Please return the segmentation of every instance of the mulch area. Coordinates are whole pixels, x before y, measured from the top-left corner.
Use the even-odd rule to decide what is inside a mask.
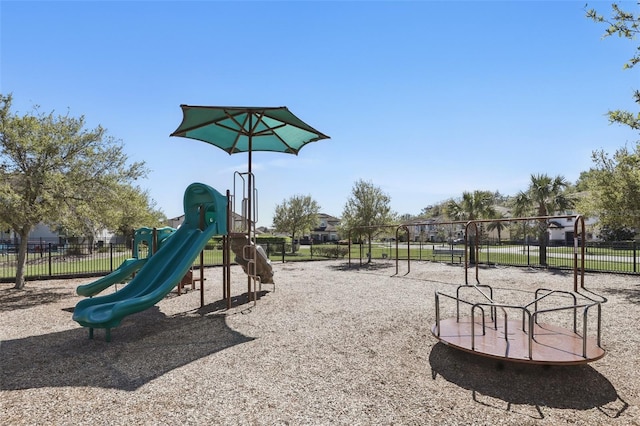
[[[0,423],[15,425],[139,424],[302,425],[362,425],[379,424],[418,425],[546,425],[569,424],[592,425],[640,425],[640,334],[637,325],[640,314],[640,281],[636,275],[588,274],[585,282],[591,290],[609,299],[603,306],[602,338],[606,353],[602,359],[588,364],[571,366],[530,365],[480,357],[443,344],[430,333],[435,320],[434,291],[451,293],[465,281],[463,267],[430,262],[413,262],[409,270],[401,263],[397,274],[392,260],[350,268],[345,261],[273,263],[275,286],[264,285],[255,304],[247,299],[247,279],[240,267],[232,267],[233,306],[228,311],[221,297],[222,268],[205,269],[205,305],[200,307],[200,291],[187,289],[186,295],[173,292],[154,307],[128,317],[112,333],[112,342],[105,342],[103,330],[96,330],[95,338],[71,319],[74,306],[81,298],[75,294],[75,286],[91,282],[93,278],[28,282],[26,290],[13,290],[11,284],[0,284]],[[539,287],[572,289],[573,277],[565,272],[512,268],[488,268],[480,270],[480,280],[508,297],[527,299]]]

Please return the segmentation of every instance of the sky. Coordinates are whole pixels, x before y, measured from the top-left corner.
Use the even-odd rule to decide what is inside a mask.
[[[615,109],[638,111],[631,94],[639,87],[638,69],[622,70],[639,42],[613,37],[602,39],[605,27],[586,19],[584,1],[70,1],[0,1],[0,94],[13,94],[13,112],[22,115],[40,111],[85,118],[88,130],[100,125],[122,143],[130,162],[144,161],[150,173],[138,183],[169,218],[182,215],[184,189],[193,182],[203,182],[222,192],[240,190],[233,172],[247,172],[247,154],[229,154],[204,142],[169,136],[182,121],[181,104],[227,106],[287,106],[296,116],[331,138],[306,145],[298,155],[254,152],[252,165],[258,197],[258,226],[271,226],[275,206],[296,195],[310,195],[320,206],[320,212],[340,217],[357,181],[371,182],[389,196],[391,208],[398,214],[418,215],[424,207],[462,196],[463,191],[490,190],[510,196],[527,189],[532,174],[561,175],[572,182],[594,165],[590,156],[595,149],[611,153],[624,146],[634,146],[639,136],[628,128],[609,124],[606,112]],[[589,6],[609,16],[611,2],[589,2]],[[618,2],[629,11],[640,12],[637,2]]]

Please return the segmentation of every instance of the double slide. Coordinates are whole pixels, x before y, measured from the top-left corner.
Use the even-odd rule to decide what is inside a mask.
[[[92,297],[111,286],[121,283],[125,283],[140,269],[145,265],[148,258],[158,248],[175,232],[174,228],[168,227],[153,229],[144,227],[136,230],[134,236],[133,252],[136,257],[128,258],[115,270],[109,274],[89,284],[81,285],[76,288],[76,293],[81,296]],[[147,246],[147,257],[142,258],[137,256],[140,252],[139,247],[144,242]]]
[[[171,235],[157,252],[140,264],[132,262],[131,267],[142,265],[135,276],[125,287],[111,294],[82,300],[76,305],[72,319],[84,327],[109,329],[118,326],[125,316],[150,308],[161,300],[180,282],[212,236],[226,234],[227,210],[227,198],[209,186],[199,183],[192,183],[186,190],[184,196],[185,222]]]

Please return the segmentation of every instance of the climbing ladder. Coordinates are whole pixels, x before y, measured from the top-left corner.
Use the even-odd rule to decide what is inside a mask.
[[[234,185],[232,195],[228,190],[229,208],[227,228],[229,232],[223,239],[224,250],[223,261],[226,271],[224,275],[224,297],[227,301],[227,307],[231,308],[230,285],[230,271],[229,266],[233,260],[242,266],[247,275],[247,290],[248,300],[255,305],[257,298],[257,292],[261,292],[263,283],[273,284],[275,292],[275,284],[273,280],[273,273],[268,258],[260,246],[256,242],[256,223],[258,219],[257,192],[254,185],[255,179],[252,173],[234,172]],[[231,260],[231,253],[235,253],[235,258]],[[235,205],[239,201],[240,209]]]

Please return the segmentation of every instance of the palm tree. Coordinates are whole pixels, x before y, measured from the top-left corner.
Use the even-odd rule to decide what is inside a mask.
[[[498,235],[498,245],[501,245],[501,234],[503,230],[507,229],[507,223],[503,221],[495,221],[497,222],[492,222],[487,225],[487,231],[491,231],[496,230]],[[494,219],[501,219],[505,218],[505,216],[502,212],[494,217],[491,218]]]
[[[514,204],[514,212],[515,216],[528,216],[533,215],[542,217],[547,216],[570,209],[574,208],[575,200],[565,191],[569,184],[564,177],[559,175],[553,178],[545,174],[532,175],[530,185],[527,191],[518,193],[516,196]],[[538,223],[538,232],[540,265],[547,266],[548,225],[547,220],[541,219]]]
[[[492,192],[488,191],[475,190],[474,192],[463,192],[462,199],[458,202],[454,200],[450,200],[446,206],[446,213],[449,218],[456,220],[471,220],[492,217],[496,214],[493,204],[494,198]],[[470,262],[475,264],[475,250],[470,249]],[[467,236],[469,245],[475,248],[475,239],[469,242],[469,236]]]

